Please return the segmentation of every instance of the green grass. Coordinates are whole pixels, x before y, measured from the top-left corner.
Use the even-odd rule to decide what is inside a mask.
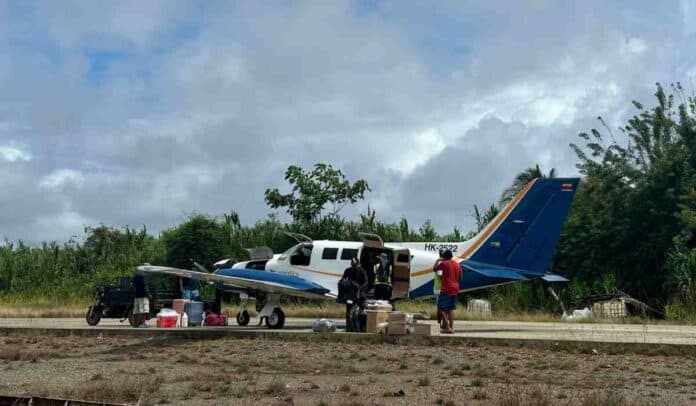
[[[283,381],[279,379],[274,379],[276,380],[271,381],[267,387],[264,391],[265,394],[270,395],[277,396],[282,394],[285,393],[286,389],[286,383]]]
[[[427,376],[422,376],[418,378],[417,384],[422,387],[429,386],[431,382],[429,376],[425,375]]]

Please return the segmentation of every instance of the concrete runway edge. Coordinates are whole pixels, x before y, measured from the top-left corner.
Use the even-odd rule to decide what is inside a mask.
[[[332,333],[312,333],[288,330],[236,329],[223,328],[145,329],[86,328],[0,327],[0,335],[25,335],[32,336],[41,335],[61,337],[69,336],[88,337],[146,337],[153,340],[188,340],[192,339],[203,340],[226,338],[315,342],[327,342],[369,345],[379,344],[433,346],[460,346],[465,347],[488,346],[527,348],[535,348],[553,351],[589,354],[632,354],[655,355],[675,355],[696,356],[696,346],[687,344],[637,343],[542,339],[453,336],[448,335],[430,336],[392,336],[338,332]]]

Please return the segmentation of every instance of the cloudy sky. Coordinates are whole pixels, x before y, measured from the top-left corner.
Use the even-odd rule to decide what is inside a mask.
[[[576,176],[575,159],[568,146],[580,131],[594,127],[600,114],[615,128],[632,113],[630,101],[636,99],[651,105],[655,82],[689,82],[696,74],[696,2],[614,1],[441,2],[413,1],[269,1],[261,2],[171,1],[0,1],[0,238],[65,241],[89,224],[147,226],[154,232],[178,223],[190,212],[220,214],[235,208],[248,225],[269,213],[262,196],[266,187],[283,186],[283,170],[292,163],[308,167],[319,160],[343,169],[351,179],[367,178],[373,189],[364,203],[346,212],[351,217],[369,204],[387,221],[405,215],[415,227],[430,218],[441,232],[455,225],[469,229],[473,204],[492,204],[517,172],[538,162],[545,171],[554,166],[561,176]]]

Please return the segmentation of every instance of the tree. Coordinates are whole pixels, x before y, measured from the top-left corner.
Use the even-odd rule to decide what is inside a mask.
[[[268,206],[274,209],[285,207],[295,221],[305,223],[314,223],[321,219],[326,206],[331,205],[328,216],[337,217],[339,212],[347,205],[363,199],[366,192],[371,190],[366,180],[361,179],[351,184],[346,178],[342,171],[324,163],[316,163],[312,170],[306,172],[298,166],[293,165],[289,166],[285,173],[285,178],[292,187],[292,192],[283,195],[277,188],[265,190],[265,200]]]
[[[485,212],[481,213],[477,205],[474,205],[474,217],[477,229],[476,233],[480,232],[497,216],[499,212],[499,208],[495,204],[491,204]]]
[[[556,178],[556,169],[552,167],[548,174],[544,174],[541,170],[538,164],[533,167],[527,168],[516,176],[511,185],[504,190],[499,201],[498,206],[502,208],[506,205],[532,180],[538,178]]]
[[[176,227],[163,232],[161,237],[166,247],[166,259],[167,265],[180,268],[187,268],[191,266],[190,258],[211,270],[214,262],[225,257],[228,250],[226,243],[229,239],[225,224],[221,224],[213,218],[202,214],[194,214],[183,223]]]
[[[636,101],[632,102],[637,112],[620,130],[627,142],[619,144],[607,124],[599,117],[603,130],[592,129],[579,135],[586,146],[571,145],[580,160],[578,167],[583,177],[561,238],[554,262],[554,270],[576,279],[588,282],[598,291],[610,272],[617,288],[655,304],[666,303],[674,294],[674,288],[669,276],[670,268],[666,263],[674,249],[687,250],[695,248],[693,220],[696,213],[696,180],[694,174],[696,167],[696,104],[693,97],[686,98],[679,84],[672,87],[682,101],[677,107],[674,95],[667,95],[661,85],[657,84],[656,105],[649,110]],[[677,263],[683,258],[689,259],[689,255],[674,256],[672,268],[681,275],[690,273]]]

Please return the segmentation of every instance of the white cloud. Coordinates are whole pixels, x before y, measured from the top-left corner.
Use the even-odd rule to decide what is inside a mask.
[[[86,218],[78,213],[70,210],[64,210],[56,215],[48,216],[36,212],[36,219],[31,225],[32,231],[40,234],[43,241],[68,241],[72,236],[81,237],[84,227],[100,223],[94,219]]]
[[[687,35],[696,32],[696,27],[694,26],[694,22],[696,19],[696,2],[693,0],[681,0],[680,5],[683,20],[684,34]]]
[[[430,128],[426,130],[418,133],[412,137],[407,137],[407,141],[396,144],[389,148],[391,165],[394,169],[404,174],[408,174],[420,165],[422,165],[434,156],[440,153],[445,148],[446,144],[439,132],[437,128]]]
[[[8,162],[25,161],[30,161],[32,158],[29,153],[17,148],[5,145],[6,146],[0,146],[0,158]]]
[[[56,189],[71,185],[69,186],[81,187],[85,181],[85,177],[83,173],[79,171],[68,169],[59,169],[42,178],[39,182],[39,186],[43,188]]]
[[[646,52],[648,48],[647,43],[643,40],[639,38],[628,38],[625,43],[624,48],[621,50],[625,53],[635,55],[640,55]]]

